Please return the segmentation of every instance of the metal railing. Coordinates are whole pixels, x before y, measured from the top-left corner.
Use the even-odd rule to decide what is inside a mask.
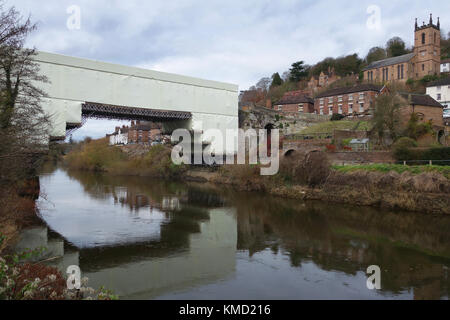
[[[440,165],[440,166],[444,165],[450,166],[450,160],[403,160],[401,161],[397,161],[396,164],[411,165]]]

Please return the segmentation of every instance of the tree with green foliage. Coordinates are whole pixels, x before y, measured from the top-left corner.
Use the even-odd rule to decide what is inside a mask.
[[[300,61],[293,63],[290,70],[290,81],[294,82],[298,82],[302,80],[307,78],[310,68],[310,66],[304,64],[304,61]]]
[[[281,78],[278,72],[272,75],[272,80],[271,87],[281,86],[282,85],[284,81]]]
[[[388,57],[385,49],[380,47],[374,47],[370,49],[365,59],[365,62],[368,64],[373,63],[371,62],[382,60]]]
[[[433,132],[432,126],[432,122],[431,120],[427,122],[420,122],[418,114],[414,112],[415,113],[412,113],[406,127],[405,135],[412,139],[416,140],[421,137],[429,133]]]
[[[394,57],[403,55],[409,53],[409,52],[406,48],[405,42],[399,37],[394,37],[390,39],[389,39],[387,43],[386,44],[386,50],[388,57]]]

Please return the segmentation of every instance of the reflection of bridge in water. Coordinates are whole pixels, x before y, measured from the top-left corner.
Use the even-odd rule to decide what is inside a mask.
[[[52,231],[48,232],[46,227],[39,227],[27,230],[23,234],[17,246],[18,250],[43,246],[48,248],[40,259],[60,257],[48,263],[65,271],[69,265],[80,265],[83,275],[90,279],[89,286],[96,287],[105,286],[112,289],[123,298],[141,298],[156,297],[160,295],[193,286],[210,283],[230,276],[234,271],[237,236],[235,215],[234,210],[223,208],[204,211],[203,220],[196,224],[191,223],[184,217],[173,216],[170,222],[161,226],[161,238],[157,240],[123,245],[94,248],[80,250],[66,242],[63,238]]]

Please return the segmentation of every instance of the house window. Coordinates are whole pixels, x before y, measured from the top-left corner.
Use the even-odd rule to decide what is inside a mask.
[[[360,113],[364,112],[364,103],[360,103],[359,108],[359,112],[362,112]]]
[[[277,107],[278,111],[282,111],[282,105],[278,105],[278,109]]]
[[[351,93],[348,97],[349,102],[350,101],[353,101],[353,96]]]
[[[342,108],[342,104],[339,104],[338,107],[338,113],[341,114],[343,113]]]
[[[353,104],[349,104],[348,111],[349,114],[353,113]]]
[[[342,96],[338,96],[338,101],[341,102],[342,102],[343,98]]]
[[[324,103],[324,98],[321,98],[320,100],[320,104],[323,105]]]
[[[320,106],[320,114],[323,115],[324,113],[323,106]]]
[[[437,100],[441,100],[441,95],[439,92],[437,95]]]
[[[364,93],[359,93],[359,98],[360,100],[364,100]]]
[[[332,115],[333,114],[333,110],[332,107],[329,107],[329,115]]]
[[[303,104],[299,104],[298,107],[298,112],[304,112]]]
[[[404,79],[404,66],[402,63],[401,68],[401,79]]]
[[[441,86],[437,86],[437,91],[440,91],[441,90]]]

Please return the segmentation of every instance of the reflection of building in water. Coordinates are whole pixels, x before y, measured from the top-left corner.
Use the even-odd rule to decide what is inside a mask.
[[[181,213],[178,217],[175,215],[170,223],[161,226],[161,239],[143,244],[129,244],[124,246],[108,247],[96,249],[88,249],[72,252],[64,252],[64,242],[61,238],[49,240],[46,227],[35,228],[24,232],[16,249],[33,248],[41,246],[49,247],[46,257],[60,257],[50,262],[64,272],[69,265],[79,265],[83,276],[89,277],[89,286],[96,288],[101,286],[105,286],[124,298],[132,298],[136,299],[156,297],[162,294],[195,286],[210,283],[230,276],[235,271],[235,259],[237,240],[236,218],[234,209],[221,208],[205,210],[192,208]]]
[[[113,187],[112,193],[115,203],[119,203],[123,205],[127,205],[130,209],[135,210],[146,207],[149,207],[151,212],[154,207],[161,210],[168,210],[172,211],[176,210],[180,210],[181,206],[179,197],[175,196],[163,196],[161,201],[156,200],[149,196],[132,189],[123,187]]]

